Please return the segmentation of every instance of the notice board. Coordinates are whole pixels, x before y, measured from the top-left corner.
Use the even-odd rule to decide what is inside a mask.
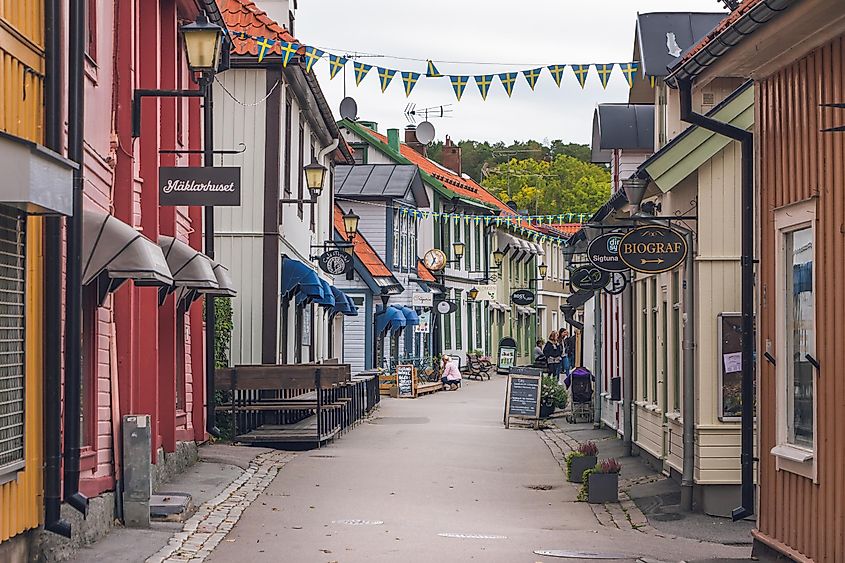
[[[505,427],[509,429],[510,419],[514,417],[524,419],[534,420],[536,426],[539,421],[540,408],[542,371],[536,368],[526,367],[515,367],[510,369],[507,386],[504,420]]]
[[[416,395],[416,375],[414,365],[398,365],[396,369],[398,393],[398,398],[414,398]]]

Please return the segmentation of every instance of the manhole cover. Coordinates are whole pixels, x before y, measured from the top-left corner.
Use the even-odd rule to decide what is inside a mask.
[[[592,559],[603,560],[626,559],[632,557],[624,554],[614,553],[595,552],[585,551],[551,550],[535,550],[534,554],[551,557],[574,559]]]
[[[681,520],[685,518],[685,515],[680,513],[658,513],[656,514],[650,514],[649,518],[659,521],[665,522]]]
[[[462,539],[507,539],[507,536],[500,535],[482,534],[471,534],[449,533],[438,533],[438,536],[442,537]]]
[[[347,519],[343,520],[336,520],[331,523],[337,524],[341,524],[355,526],[365,526],[382,525],[385,523],[382,521],[371,520],[353,519]]]

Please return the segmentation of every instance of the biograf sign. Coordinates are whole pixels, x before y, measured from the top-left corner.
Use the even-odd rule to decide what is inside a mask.
[[[646,273],[660,273],[669,271],[679,266],[685,260],[688,250],[687,243],[682,235],[669,227],[657,226],[644,226],[630,231],[621,239],[619,247],[619,255],[622,262],[635,271]]]
[[[630,268],[620,260],[618,249],[623,236],[621,233],[609,233],[596,237],[590,244],[587,251],[588,260],[596,267],[602,270],[610,272],[623,272]]]
[[[241,202],[240,167],[159,167],[159,201],[161,206],[239,206]]]

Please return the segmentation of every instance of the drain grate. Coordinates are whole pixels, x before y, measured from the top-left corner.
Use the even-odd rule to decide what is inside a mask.
[[[442,537],[462,539],[507,539],[507,536],[500,535],[484,534],[471,534],[449,533],[438,533],[438,536]]]
[[[555,487],[554,485],[546,484],[537,484],[535,485],[525,485],[525,487],[532,490],[545,491],[554,489]]]
[[[374,520],[352,519],[347,519],[343,520],[336,520],[331,522],[334,524],[341,524],[355,526],[369,526],[382,525],[385,523],[382,521]]]
[[[543,556],[560,558],[575,559],[617,560],[618,559],[630,559],[632,556],[618,553],[612,553],[581,551],[557,550],[535,550],[534,554]]]

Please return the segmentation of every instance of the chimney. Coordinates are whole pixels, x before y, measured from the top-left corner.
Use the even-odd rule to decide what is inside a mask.
[[[426,146],[418,141],[416,134],[416,129],[414,125],[408,125],[405,130],[405,144],[421,155],[426,156]]]
[[[452,143],[451,139],[447,134],[442,151],[442,165],[460,175],[462,174],[461,159],[461,147]]]
[[[393,150],[398,154],[401,152],[400,146],[399,133],[399,129],[388,129],[387,131],[388,143],[389,147]]]

